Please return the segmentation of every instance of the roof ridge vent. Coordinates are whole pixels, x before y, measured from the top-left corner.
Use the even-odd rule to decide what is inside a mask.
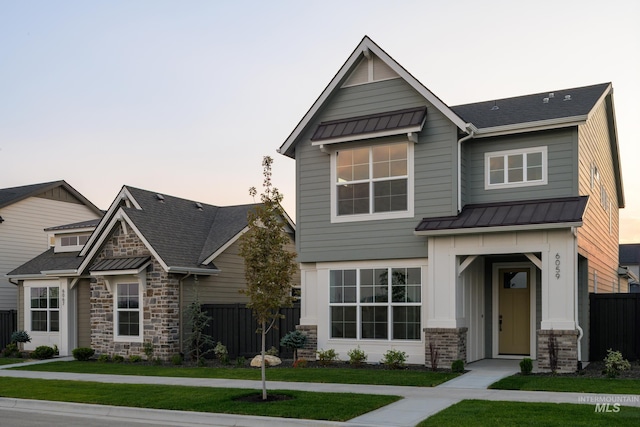
[[[500,109],[499,108],[498,104],[497,106],[497,101],[494,101],[494,104],[491,109],[493,111]]]
[[[157,200],[163,203],[164,203],[165,198],[164,197],[164,196],[158,193],[155,196]]]
[[[565,95],[563,100],[566,101],[570,101],[571,99],[571,95]]]

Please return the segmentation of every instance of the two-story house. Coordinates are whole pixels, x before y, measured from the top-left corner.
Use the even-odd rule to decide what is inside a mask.
[[[470,362],[486,358],[534,358],[542,369],[549,367],[549,353],[558,354],[558,371],[573,371],[588,358],[588,291],[611,292],[618,277],[618,210],[624,203],[611,83],[449,107],[370,39],[365,36],[279,149],[280,154],[296,159],[297,245],[302,277],[302,314],[300,328],[317,338],[317,348],[333,348],[344,358],[349,350],[359,346],[375,363],[389,348],[407,352],[409,362],[429,365],[437,350],[441,367],[459,359]]]
[[[184,351],[184,339],[190,334],[187,307],[194,301],[196,289],[201,304],[244,303],[248,298],[238,291],[246,287],[243,258],[239,255],[239,239],[248,229],[247,214],[256,204],[220,207],[128,186],[124,186],[99,222],[74,224],[48,229],[54,236],[55,246],[9,273],[9,277],[18,284],[19,326],[31,335],[32,341],[24,345],[27,351],[41,345],[57,346],[61,355],[69,355],[75,347],[91,347],[99,354],[130,356],[144,354],[145,343],[153,346],[154,357],[165,359]],[[295,225],[286,217],[282,225],[291,238],[291,251],[294,246]]]

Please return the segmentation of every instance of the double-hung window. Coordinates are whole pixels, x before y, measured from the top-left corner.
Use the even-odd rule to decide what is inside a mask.
[[[30,287],[30,303],[31,331],[40,332],[59,332],[59,287],[55,286],[45,286],[43,287]]]
[[[412,216],[413,205],[412,184],[412,162],[413,146],[408,143],[387,144],[337,150],[332,157],[332,221],[337,222],[370,219],[395,218]]]
[[[532,148],[494,152],[485,153],[485,189],[491,189],[537,185],[543,185],[547,183],[547,147],[534,147]]]
[[[371,340],[421,340],[421,267],[402,268],[371,268],[336,270],[330,270],[330,324],[331,338],[339,338]]]
[[[141,337],[141,315],[140,292],[140,287],[139,283],[117,283],[116,308],[116,315],[115,326],[116,336],[121,340],[130,340],[135,341]]]

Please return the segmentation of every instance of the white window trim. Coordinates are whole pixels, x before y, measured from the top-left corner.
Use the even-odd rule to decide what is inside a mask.
[[[548,163],[547,146],[540,146],[521,149],[517,149],[491,152],[485,152],[484,159],[485,190],[524,187],[546,185],[548,184]],[[532,153],[542,153],[542,180],[507,183],[506,181],[508,169],[506,157],[510,155],[525,154],[529,154]],[[490,184],[490,159],[496,157],[501,157],[505,157],[505,182],[498,184]],[[524,171],[526,171],[526,167],[524,167]]]
[[[86,233],[74,234],[64,233],[66,234],[55,235],[55,247],[54,251],[57,253],[66,252],[74,252],[81,251],[86,244],[80,244],[65,246],[62,245],[62,238],[70,237],[74,237],[78,240],[81,237],[87,236],[87,240],[90,236],[90,233]]]
[[[414,218],[414,143],[403,141],[393,141],[382,143],[378,145],[389,145],[397,143],[407,143],[407,210],[399,211],[348,215],[337,215],[337,188],[336,153],[341,150],[337,148],[331,151],[330,160],[331,165],[330,188],[330,194],[331,200],[330,204],[331,214],[331,223],[341,223],[365,221],[410,218]],[[371,147],[379,144],[369,144],[365,147]],[[373,196],[370,194],[370,203],[372,203]],[[371,182],[370,178],[365,182]]]
[[[423,334],[420,332],[420,338],[416,339],[393,339],[393,307],[420,307],[420,330],[421,332],[425,321],[423,309],[424,307],[425,272],[426,266],[413,264],[400,263],[384,264],[385,265],[365,263],[356,265],[342,265],[328,268],[327,285],[328,296],[327,337],[330,341],[334,340],[338,342],[355,341],[366,343],[379,343],[383,342],[404,343],[419,343],[423,341]],[[419,268],[421,280],[420,289],[420,302],[408,303],[394,303],[390,301],[378,303],[364,303],[360,302],[360,270],[367,269],[394,269],[396,268]],[[362,321],[361,308],[365,306],[387,307],[387,339],[362,338]],[[356,270],[356,301],[347,303],[331,303],[331,271],[343,271],[345,270]],[[333,337],[331,334],[331,307],[356,307],[356,338],[351,338]],[[391,292],[388,297],[391,298]]]
[[[131,342],[142,343],[144,338],[144,298],[143,300],[146,279],[146,275],[142,273],[138,275],[133,275],[119,276],[110,280],[109,280],[113,298],[113,342]],[[118,330],[118,309],[117,305],[118,297],[118,284],[128,284],[131,283],[138,283],[138,291],[139,305],[138,309],[139,317],[139,335],[137,336],[126,335],[126,336],[119,335]]]
[[[49,295],[49,288],[57,287],[59,291],[58,298],[58,310],[59,316],[58,321],[60,330],[60,318],[62,310],[61,306],[60,283],[58,280],[52,281],[47,280],[47,281],[24,283],[23,287],[24,311],[24,329],[31,335],[35,337],[42,336],[51,336],[58,337],[61,331],[32,331],[31,300],[31,288],[47,288],[47,295]],[[48,316],[47,321],[48,329],[50,329],[50,320]],[[48,314],[51,310],[49,307],[46,309]]]

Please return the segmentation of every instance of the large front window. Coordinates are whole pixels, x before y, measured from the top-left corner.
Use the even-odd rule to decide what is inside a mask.
[[[117,335],[121,337],[140,337],[140,308],[139,283],[119,283],[117,286],[117,314],[116,327]]]
[[[377,217],[393,216],[397,213],[410,213],[412,197],[410,175],[412,149],[408,143],[395,143],[383,145],[337,150],[334,156],[333,172],[334,180],[332,210],[334,219],[361,218],[366,215],[370,219]]]
[[[421,334],[421,268],[378,268],[330,270],[330,308],[331,338],[391,340],[420,340]]]
[[[59,332],[59,287],[49,286],[45,287],[30,287],[30,304],[31,326],[31,331],[44,332]]]
[[[485,153],[486,173],[486,183],[485,187],[488,189],[532,185],[541,185],[547,183],[547,147],[537,147],[520,150],[512,150],[499,152]]]

